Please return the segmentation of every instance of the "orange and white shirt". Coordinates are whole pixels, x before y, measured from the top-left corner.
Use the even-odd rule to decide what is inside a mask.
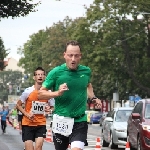
[[[46,125],[46,119],[44,115],[44,113],[45,107],[47,103],[51,106],[54,106],[55,105],[55,101],[54,98],[53,98],[49,100],[38,100],[37,96],[38,94],[38,90],[35,90],[34,86],[33,86],[31,87],[30,87],[26,89],[25,90],[20,97],[20,101],[21,99],[22,103],[25,103],[25,111],[28,113],[32,112],[34,115],[34,116],[33,120],[28,119],[26,116],[23,116],[22,123],[22,125],[33,126],[42,125]]]

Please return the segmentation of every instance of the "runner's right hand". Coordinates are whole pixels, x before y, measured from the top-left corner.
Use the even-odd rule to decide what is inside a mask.
[[[65,91],[69,90],[67,84],[65,82],[63,85],[62,83],[59,87],[59,90],[58,91],[60,97],[64,92]]]
[[[31,111],[30,113],[26,113],[25,115],[28,119],[33,120],[34,119],[34,115]]]

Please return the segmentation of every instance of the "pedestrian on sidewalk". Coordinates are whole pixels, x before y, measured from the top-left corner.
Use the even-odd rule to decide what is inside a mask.
[[[46,106],[46,110],[49,111],[51,111],[49,109],[50,107],[46,105],[50,105],[50,106],[54,105],[54,99],[46,100],[39,101],[37,97],[38,91],[41,87],[44,80],[45,80],[46,74],[44,69],[40,67],[36,68],[38,69],[35,69],[33,78],[35,82],[36,83],[32,86],[26,89],[25,90],[21,95],[20,98],[17,103],[17,108],[23,113],[22,126],[22,139],[25,144],[25,150],[42,150],[43,142],[44,142],[44,138],[46,138],[46,118],[44,114],[45,108]],[[22,106],[23,102],[25,104],[25,108],[23,110]],[[33,146],[33,142],[35,142],[35,147]]]
[[[89,67],[81,65],[79,63],[82,56],[81,51],[80,44],[76,41],[69,41],[66,45],[65,50],[63,55],[66,63],[56,67],[49,72],[47,76],[45,81],[43,82],[41,90],[39,92],[38,99],[48,99],[54,96],[55,100],[55,108],[53,118],[53,128],[52,126],[53,134],[53,139],[56,150],[66,150],[71,142],[71,150],[80,150],[84,149],[84,147],[87,137],[87,132],[88,126],[87,121],[87,117],[85,113],[87,101],[87,97],[90,97],[90,102],[96,104],[101,109],[101,101],[95,96],[91,82],[91,70]],[[48,89],[53,89],[53,92],[49,92]]]
[[[6,120],[9,114],[8,110],[4,107],[6,106],[3,106],[1,113],[0,111],[1,121],[1,127],[3,135],[5,132],[6,134],[6,127],[7,125]]]

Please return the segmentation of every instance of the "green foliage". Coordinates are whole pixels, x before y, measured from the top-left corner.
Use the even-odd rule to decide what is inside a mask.
[[[17,71],[13,71],[9,70],[10,71],[1,71],[0,74],[0,99],[7,101],[8,97],[8,95],[15,95],[17,91],[16,92],[17,86],[20,86],[21,88],[22,82],[22,72]],[[12,87],[12,89],[13,90],[9,91],[9,85],[13,86]]]
[[[31,12],[35,12],[36,11],[35,8],[39,3],[40,5],[40,2],[36,3],[31,3],[34,1],[32,0],[1,0],[0,3],[0,19],[3,18],[7,18],[11,16],[12,18],[17,17],[23,16],[23,17],[27,15]]]
[[[30,36],[30,40],[25,43],[23,48],[19,48],[18,51],[18,53],[22,54],[25,56],[21,58],[19,62],[19,65],[24,67],[25,69],[25,73],[29,73],[33,75],[34,69],[39,66],[42,66],[47,72],[51,71],[49,70],[54,67],[63,63],[64,63],[63,55],[64,49],[64,43],[66,43],[68,39],[70,39],[69,35],[67,31],[67,27],[70,26],[71,21],[72,20],[67,17],[66,17],[63,22],[58,22],[57,24],[53,24],[53,26],[49,28],[46,28],[46,30],[41,30],[37,33]]]
[[[113,92],[117,89],[120,95],[120,99],[125,99],[128,95],[125,93],[133,94],[138,93],[141,97],[150,96],[149,80],[150,76],[150,72],[149,68],[150,62],[150,30],[149,25],[150,23],[149,14],[144,14],[143,20],[139,20],[138,17],[139,12],[149,12],[150,2],[147,0],[144,1],[134,0],[127,1],[123,0],[118,1],[114,0],[95,0],[94,3],[87,8],[86,17],[77,18],[73,20],[67,17],[64,20],[54,24],[45,30],[41,30],[37,33],[30,36],[30,40],[25,43],[23,48],[19,50],[24,56],[19,63],[24,66],[26,73],[33,73],[34,67],[41,66],[45,68],[47,72],[52,68],[64,62],[62,55],[64,49],[64,45],[68,40],[73,39],[80,42],[82,49],[82,59],[81,63],[88,66],[92,69],[92,84],[93,84],[95,93],[98,97],[106,99],[112,99]]]
[[[3,41],[0,36],[0,71],[1,71],[7,66],[4,66],[4,57],[5,59],[8,54],[8,50],[5,49]]]

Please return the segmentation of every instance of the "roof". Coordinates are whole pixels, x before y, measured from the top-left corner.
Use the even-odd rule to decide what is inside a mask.
[[[150,103],[150,98],[144,98],[146,99],[142,99],[138,101],[138,102],[142,101],[143,103],[143,101],[146,102]]]

